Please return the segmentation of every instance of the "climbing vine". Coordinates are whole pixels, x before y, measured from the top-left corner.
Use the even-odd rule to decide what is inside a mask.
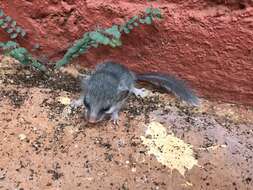
[[[112,27],[105,29],[99,29],[95,31],[90,32],[86,32],[81,39],[80,39],[70,48],[68,50],[62,59],[57,62],[56,64],[56,68],[59,68],[70,62],[73,58],[77,57],[82,54],[86,52],[89,48],[93,47],[97,48],[100,45],[106,45],[110,46],[114,48],[122,45],[121,37],[122,33],[129,34],[134,28],[139,26],[141,24],[147,24],[149,25],[153,23],[154,19],[159,18],[157,19],[161,19],[162,17],[160,10],[156,8],[151,7],[146,9],[145,14],[142,16],[134,16],[125,23],[122,25],[113,25]]]
[[[0,42],[0,49],[2,49],[4,51],[5,55],[10,56],[14,58],[20,62],[22,64],[27,66],[30,65],[35,68],[41,71],[47,71],[47,68],[42,64],[34,58],[32,56],[28,51],[27,49],[22,47],[16,42],[12,41],[7,41],[9,42]]]
[[[21,64],[26,65],[30,65],[35,68],[40,70],[41,71],[47,71],[46,67],[39,62],[34,58],[32,56],[28,51],[26,48],[20,46],[17,42],[13,41],[8,41],[6,42],[0,42],[0,48],[4,53],[4,54],[12,57],[19,61]],[[13,40],[14,40],[18,37],[24,38],[26,36],[26,32],[24,29],[17,25],[17,22],[9,16],[5,15],[4,11],[0,8],[0,26],[5,32],[9,34],[9,37]]]
[[[160,10],[156,8],[150,7],[145,10],[145,13],[141,16],[134,16],[125,23],[121,25],[114,25],[109,28],[105,29],[99,29],[90,32],[86,32],[81,39],[77,40],[71,48],[69,48],[61,60],[60,60],[55,64],[55,68],[60,68],[68,63],[74,58],[84,53],[89,49],[93,47],[96,48],[100,45],[106,45],[114,48],[122,45],[121,37],[123,33],[128,34],[136,27],[142,24],[146,24],[148,25],[152,24],[155,19],[161,19],[162,17]],[[26,65],[30,65],[42,71],[47,71],[47,68],[30,54],[26,48],[20,46],[17,42],[13,41],[9,41],[7,42],[0,42],[0,50],[3,50],[4,53],[18,60],[21,64]],[[17,25],[17,22],[7,15],[5,15],[4,11],[0,8],[0,26],[4,31],[8,33],[11,39],[15,40],[19,36],[23,38],[26,34],[24,29]]]
[[[26,31],[22,28],[19,26],[17,26],[17,22],[14,19],[7,15],[6,16],[4,12],[1,8],[0,10],[0,26],[4,31],[8,33],[11,39],[15,39],[19,36],[23,37],[22,38],[26,35]]]

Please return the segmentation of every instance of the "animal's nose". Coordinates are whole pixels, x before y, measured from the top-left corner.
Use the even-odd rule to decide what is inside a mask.
[[[88,120],[89,123],[96,123],[97,121],[98,120],[94,117],[92,117],[90,116]]]

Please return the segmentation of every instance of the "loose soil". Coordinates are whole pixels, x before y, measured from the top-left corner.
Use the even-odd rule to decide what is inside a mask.
[[[70,110],[68,106],[59,101],[61,97],[73,99],[78,97],[80,89],[79,84],[79,79],[70,73],[68,69],[47,75],[26,68],[22,68],[12,60],[6,58],[1,62],[0,83],[0,134],[1,138],[0,145],[0,189],[9,190],[17,189],[21,190],[36,189],[61,189],[65,190],[72,189],[118,189],[123,190],[142,189],[191,190],[205,189],[252,190],[253,182],[253,107],[246,107],[218,102],[212,102],[202,99],[202,105],[198,108],[192,108],[180,102],[170,95],[150,89],[154,93],[143,99],[132,96],[121,113],[119,126],[113,126],[111,122],[107,121],[94,125],[87,124],[83,116],[83,109]],[[143,145],[140,137],[145,135],[146,126],[152,121],[158,122],[178,138],[191,145],[194,153],[194,157],[199,164],[187,170],[183,176],[177,169],[167,167],[161,164],[155,156],[148,154],[148,147]]]

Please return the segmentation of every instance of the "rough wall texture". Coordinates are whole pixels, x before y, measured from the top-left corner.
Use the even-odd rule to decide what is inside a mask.
[[[160,71],[174,74],[187,80],[197,91],[200,95],[212,99],[228,101],[253,105],[253,4],[251,0],[167,0],[150,1],[142,0],[65,0],[14,0],[10,1],[2,0],[0,4],[2,9],[28,31],[26,39],[18,41],[24,46],[30,49],[38,42],[41,46],[40,50],[33,54],[42,59],[41,55],[46,55],[48,60],[54,61],[62,57],[67,48],[86,31],[90,31],[98,27],[107,27],[115,23],[121,23],[128,18],[139,13],[151,4],[161,9],[165,18],[153,26],[147,26],[134,30],[130,35],[124,36],[122,48],[113,49],[108,47],[102,47],[92,50],[73,62],[87,66],[92,66],[105,59],[114,59],[127,65],[132,69],[139,72],[150,71]],[[6,34],[0,30],[0,40],[8,40]]]

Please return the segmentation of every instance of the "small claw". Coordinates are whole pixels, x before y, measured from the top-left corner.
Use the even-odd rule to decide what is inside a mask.
[[[79,100],[74,100],[70,103],[70,107],[75,109],[81,106],[82,104],[82,100],[77,99]]]
[[[119,126],[119,124],[118,120],[113,120],[113,125],[118,126]]]
[[[76,109],[78,107],[75,102],[76,101],[72,101],[70,104],[70,107]]]
[[[118,126],[119,126],[119,118],[118,111],[116,111],[112,113],[112,115],[111,119],[113,123],[113,125]]]
[[[136,95],[134,96],[140,96],[142,98],[146,97],[148,95],[148,91],[144,88],[138,89],[139,88],[135,88],[131,91]]]

